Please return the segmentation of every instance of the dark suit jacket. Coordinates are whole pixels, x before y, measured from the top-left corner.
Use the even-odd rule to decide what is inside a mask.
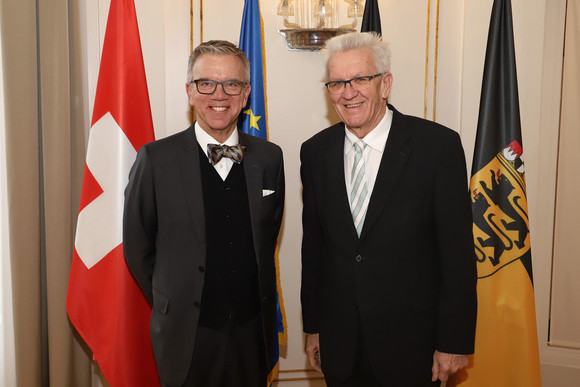
[[[200,150],[193,126],[184,131],[142,147],[131,170],[125,198],[123,242],[126,261],[133,275],[153,308],[151,319],[151,336],[153,349],[160,377],[163,382],[178,385],[186,378],[194,349],[203,289],[207,249],[199,154]],[[265,343],[266,365],[270,370],[276,332],[276,289],[274,257],[276,242],[282,219],[285,189],[282,151],[277,145],[240,132],[239,143],[247,147],[243,165],[245,174],[255,251],[258,265],[262,316]],[[272,194],[264,196],[263,190],[274,190]]]
[[[344,124],[340,123],[324,130],[305,142],[301,149],[301,172],[303,187],[302,303],[304,332],[320,334],[320,352],[323,371],[334,379],[345,379],[350,376],[357,346],[357,338],[360,331],[373,372],[381,385],[409,386],[430,380],[433,350],[457,354],[467,354],[473,352],[476,311],[476,264],[473,245],[471,208],[467,188],[465,159],[458,134],[438,124],[402,114],[389,105],[394,114],[391,127],[360,238],[356,234],[347,197],[344,168]]]

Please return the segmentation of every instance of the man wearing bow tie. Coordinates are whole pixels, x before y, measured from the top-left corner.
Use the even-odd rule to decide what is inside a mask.
[[[227,41],[210,41],[199,45],[189,57],[187,93],[198,120],[184,131],[141,147],[131,172],[125,194],[124,225],[124,253],[130,270],[152,306],[151,327],[152,344],[162,386],[265,386],[267,374],[272,365],[275,335],[276,309],[275,248],[282,217],[284,200],[284,176],[282,152],[277,145],[240,132],[235,125],[250,93],[250,65],[243,51]]]

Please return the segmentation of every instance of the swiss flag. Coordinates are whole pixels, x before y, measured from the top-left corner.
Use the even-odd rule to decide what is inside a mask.
[[[149,325],[151,309],[128,269],[123,256],[122,235],[123,193],[128,180],[128,175],[139,147],[154,140],[154,133],[136,15],[133,0],[111,0],[101,60],[88,146],[80,207],[67,298],[67,310],[70,320],[91,349],[106,379],[112,387],[160,386],[150,340]]]

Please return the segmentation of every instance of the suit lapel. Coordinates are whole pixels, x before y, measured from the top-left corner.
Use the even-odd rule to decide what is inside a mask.
[[[407,127],[404,123],[404,117],[389,104],[389,108],[393,111],[393,118],[391,127],[379,168],[376,180],[370,200],[360,239],[362,240],[371,228],[386,204],[388,197],[394,188],[398,178],[401,173],[411,151],[409,141],[411,136],[410,132],[411,128]]]
[[[259,260],[261,249],[261,230],[259,226],[259,220],[261,216],[262,192],[262,187],[263,165],[261,164],[255,149],[251,145],[251,139],[249,135],[239,131],[239,144],[246,146],[246,151],[243,163],[247,189],[252,231],[256,255],[256,259]]]
[[[353,238],[358,239],[358,237],[352,216],[349,203],[345,180],[344,159],[344,153],[345,129],[344,124],[339,124],[324,157],[325,166],[325,170],[328,180],[328,187],[337,187],[336,192],[332,192],[326,197],[331,201],[330,208],[336,208],[337,222],[340,224],[348,224],[349,232]],[[336,166],[342,166],[339,168]]]
[[[181,170],[181,175],[183,179],[183,184],[195,232],[199,240],[200,246],[204,247],[206,239],[203,194],[200,165],[199,145],[195,135],[194,124],[184,132],[185,139],[184,144],[184,150],[181,156],[182,159],[180,164]]]

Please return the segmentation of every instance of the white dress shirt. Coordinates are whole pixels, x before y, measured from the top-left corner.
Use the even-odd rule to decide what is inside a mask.
[[[239,137],[237,128],[233,131],[229,138],[223,143],[219,143],[199,126],[198,122],[196,122],[194,127],[197,140],[207,158],[209,163],[209,158],[207,155],[207,144],[215,144],[233,146],[239,144]],[[214,167],[222,179],[224,181],[225,181],[232,167],[234,162],[230,158],[222,157],[219,162],[214,165]]]
[[[367,145],[363,152],[363,158],[365,169],[365,179],[367,187],[367,200],[370,200],[376,179],[378,171],[392,122],[392,111],[387,109],[385,115],[376,127],[372,130],[362,139]],[[345,179],[349,203],[351,202],[351,174],[354,162],[354,157],[356,152],[353,146],[353,144],[360,139],[356,136],[345,127],[344,158],[344,163]]]

